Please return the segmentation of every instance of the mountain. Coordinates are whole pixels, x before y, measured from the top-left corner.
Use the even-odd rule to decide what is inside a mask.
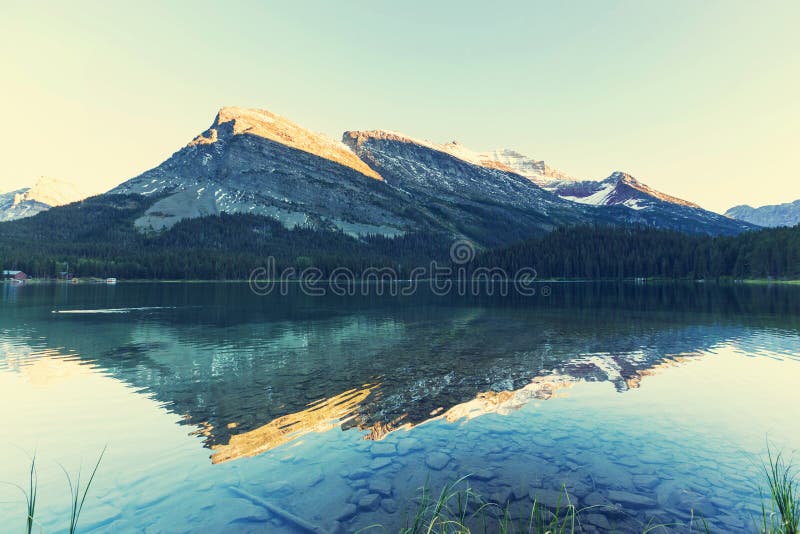
[[[614,221],[603,213],[562,200],[512,171],[480,165],[450,154],[459,152],[455,144],[440,146],[385,132],[346,132],[342,143],[312,132],[266,110],[221,108],[210,128],[158,166],[114,188],[109,194],[135,194],[157,198],[134,225],[142,231],[162,231],[182,220],[221,213],[243,213],[267,216],[280,221],[284,226],[339,231],[354,236],[380,235],[389,237],[421,232],[463,236],[485,246],[505,244],[566,224],[609,223]]]
[[[602,181],[554,181],[544,186],[563,198],[584,204],[607,206],[614,205],[623,205],[635,210],[649,209],[655,206],[660,202],[697,209],[701,209],[699,205],[657,191],[640,182],[627,173],[617,171]]]
[[[642,183],[627,173],[615,172],[603,181],[556,181],[544,187],[562,198],[583,204],[598,206],[617,206],[623,208],[628,214],[622,218],[632,223],[644,221],[647,226],[672,229],[690,233],[703,233],[696,230],[701,229],[706,233],[717,235],[730,235],[753,229],[751,224],[740,221],[706,210],[691,202],[662,193]]]
[[[725,212],[726,216],[753,224],[767,227],[794,226],[800,224],[800,199],[793,202],[776,205],[770,205],[754,208],[747,205],[736,206]]]
[[[184,219],[224,213],[243,213],[266,216],[280,221],[284,226],[337,231],[356,237],[379,235],[390,237],[423,232],[463,237],[487,247],[503,245],[550,231],[559,226],[581,224],[640,224],[697,233],[734,234],[750,227],[656,192],[627,177],[615,186],[631,199],[640,194],[641,204],[611,203],[595,206],[560,191],[566,184],[593,184],[577,181],[541,162],[507,149],[481,153],[474,152],[456,142],[437,144],[385,130],[345,132],[341,142],[310,131],[267,110],[228,107],[220,109],[212,125],[163,163],[113,189],[110,194],[137,194],[158,199],[134,223],[142,231],[162,231]],[[638,210],[628,208],[655,204],[659,209]],[[632,182],[638,184],[634,192],[627,190]],[[664,209],[675,204],[686,209]]]
[[[541,162],[512,151],[474,152],[456,142],[437,144],[385,130],[345,132],[340,142],[310,131],[269,111],[237,108],[221,108],[210,127],[161,164],[105,193],[74,204],[52,208],[37,216],[0,225],[0,260],[8,266],[46,277],[56,271],[56,262],[69,261],[81,276],[98,274],[131,278],[245,278],[270,255],[284,266],[316,266],[327,272],[342,264],[358,271],[368,265],[390,265],[402,272],[433,259],[446,259],[453,239],[470,239],[480,250],[502,247],[570,226],[644,226],[701,235],[731,235],[757,227],[705,211],[690,203],[660,193],[619,172],[598,183],[572,179]],[[55,195],[57,188],[44,185],[10,195],[11,209],[41,210],[70,199]]]
[[[0,195],[0,222],[13,220],[33,216],[54,206],[59,206],[80,200],[87,196],[80,186],[57,179],[41,176],[33,186],[6,193]]]
[[[477,160],[481,165],[494,168],[502,166],[520,174],[563,199],[582,204],[601,207],[619,206],[626,209],[618,210],[614,216],[617,222],[644,225],[677,230],[689,233],[734,234],[755,228],[750,224],[705,210],[696,204],[658,191],[639,181],[629,174],[618,171],[611,174],[608,178],[599,181],[581,180],[551,168],[542,161],[530,158],[510,149],[501,149],[480,154]]]
[[[414,227],[415,210],[402,210],[408,203],[384,184],[381,177],[341,143],[304,129],[292,122],[268,111],[227,107],[220,110],[211,127],[158,166],[114,188],[109,194],[136,194],[161,197],[134,223],[142,230],[163,230],[183,219],[221,213],[246,213],[272,217],[290,228],[298,226],[320,229],[337,229],[353,235],[379,234],[384,235],[400,235]]]
[[[616,224],[635,224],[702,234],[729,235],[751,230],[754,226],[705,210],[696,204],[658,191],[642,183],[627,173],[616,172],[602,181],[581,180],[551,167],[543,161],[528,157],[511,149],[500,149],[488,152],[475,152],[454,141],[440,145],[412,138],[396,132],[377,130],[369,132],[345,132],[342,140],[392,184],[404,183],[403,188],[418,187],[413,192],[416,199],[425,198],[430,203],[446,202],[450,207],[463,204],[463,197],[477,193],[482,198],[546,215],[546,219],[557,225],[575,224],[575,220]],[[499,229],[503,225],[504,236],[520,238],[520,234],[534,235],[548,229],[544,221],[525,221],[519,233],[512,228],[526,216],[511,215],[509,223],[504,225],[508,216],[493,210],[489,225]],[[421,154],[445,154],[473,165],[459,175],[481,178],[458,182],[459,172],[454,173],[431,167],[431,161]],[[520,175],[538,187],[518,187]],[[541,191],[570,202],[566,206]],[[598,208],[583,210],[575,204]],[[474,218],[475,208],[471,207],[468,216]],[[477,171],[474,166],[484,167],[484,172]]]
[[[399,133],[383,130],[349,131],[344,133],[343,142],[383,177],[386,185],[400,192],[415,205],[422,207],[445,230],[452,234],[466,236],[484,245],[493,246],[518,240],[527,236],[544,233],[562,225],[594,223],[613,223],[614,217],[610,214],[563,200],[503,165],[495,165],[455,142],[441,145],[412,138]]]

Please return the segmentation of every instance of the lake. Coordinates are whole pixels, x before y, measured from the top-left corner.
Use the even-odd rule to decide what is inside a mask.
[[[293,288],[285,294],[255,295],[245,283],[121,283],[117,285],[3,285],[0,316],[0,481],[27,487],[31,458],[35,453],[39,487],[37,521],[44,532],[63,531],[68,521],[69,493],[65,472],[87,478],[103,448],[107,447],[81,516],[81,532],[303,532],[294,520],[273,511],[276,507],[324,532],[346,532],[377,525],[366,532],[393,532],[406,523],[424,486],[435,492],[458,479],[489,501],[510,502],[510,514],[522,516],[530,510],[532,499],[551,505],[563,486],[578,509],[581,531],[641,531],[649,523],[684,523],[702,515],[713,532],[755,530],[765,487],[761,463],[768,446],[790,455],[800,444],[797,410],[800,394],[800,287],[694,284],[553,283],[535,295],[438,296],[422,290],[413,295],[308,296]],[[26,518],[21,490],[0,484],[0,523],[21,532]]]

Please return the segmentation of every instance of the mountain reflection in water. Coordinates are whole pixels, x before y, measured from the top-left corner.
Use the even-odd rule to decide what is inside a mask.
[[[109,309],[109,288],[58,288],[55,299],[26,307],[12,307],[0,320],[0,332],[7,348],[5,365],[26,366],[24,353],[35,347],[76,357],[154,397],[197,429],[216,462],[263,453],[309,432],[323,432],[335,427],[365,429],[367,439],[380,439],[397,428],[408,428],[438,417],[451,421],[487,413],[506,413],[534,399],[548,399],[559,390],[580,381],[609,382],[620,392],[639,387],[642,377],[730,341],[744,345],[764,328],[772,329],[774,339],[788,339],[784,352],[793,356],[798,325],[798,291],[773,292],[768,288],[682,285],[644,286],[560,284],[549,298],[441,297],[424,294],[408,297],[317,298],[300,295],[257,297],[245,285],[217,284],[206,287],[145,284],[113,287],[115,305],[131,308],[127,314],[49,314],[68,304],[70,310]],[[53,288],[29,287],[24,291],[45,293]]]

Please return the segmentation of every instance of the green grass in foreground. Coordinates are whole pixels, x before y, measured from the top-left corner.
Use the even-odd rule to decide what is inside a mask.
[[[76,534],[78,530],[78,523],[88,494],[106,450],[104,447],[84,487],[81,482],[81,473],[80,469],[74,479],[62,465],[61,468],[66,476],[70,492],[70,510],[69,523],[66,530],[69,534]],[[36,456],[32,458],[29,476],[29,484],[27,490],[18,485],[14,484],[24,495],[26,503],[26,524],[25,533],[33,534],[36,523],[36,509],[38,489],[38,477],[36,467]]]
[[[527,517],[512,519],[510,503],[494,503],[483,500],[467,483],[468,476],[447,484],[437,493],[433,493],[426,482],[399,534],[477,534],[495,532],[502,534],[574,534],[581,531],[581,515],[608,510],[607,506],[593,506],[577,509],[563,485],[555,506],[545,506],[534,499]],[[763,468],[769,491],[770,510],[762,503],[762,517],[755,529],[762,534],[800,534],[800,478],[791,461],[787,462],[781,452],[774,454],[769,446]],[[86,484],[82,486],[80,469],[74,480],[63,467],[70,489],[71,505],[68,529],[69,534],[76,534],[80,516],[88,494],[106,450],[104,447]],[[38,478],[35,455],[31,462],[28,489],[17,486],[24,495],[26,503],[26,533],[32,534],[37,510]],[[673,531],[677,527],[684,526],[687,533],[710,533],[708,523],[701,517],[692,520],[687,524],[647,524],[642,526],[642,534],[663,531]],[[357,531],[363,533],[372,531],[387,532],[381,525],[372,525]],[[616,532],[612,524],[610,532]]]
[[[572,503],[569,495],[563,485],[555,506],[545,506],[537,500],[533,501],[526,516],[513,519],[509,503],[502,504],[484,501],[471,487],[461,488],[469,477],[463,477],[455,482],[446,484],[438,494],[431,493],[426,483],[421,489],[416,508],[400,530],[399,534],[570,534],[582,532],[580,515],[606,510],[614,507],[590,506],[579,509]],[[709,533],[708,525],[700,518],[690,522],[687,532]],[[641,534],[647,534],[680,525],[665,525],[652,522],[642,527]],[[357,531],[361,534],[373,531],[387,532],[381,525],[373,525]],[[611,524],[611,532],[617,532]]]
[[[770,534],[798,534],[800,530],[800,483],[797,472],[791,462],[786,462],[781,451],[774,455],[772,450],[768,448],[768,457],[763,466],[770,493],[771,510],[768,514],[766,507],[762,505],[762,518],[761,531]]]
[[[404,527],[400,529],[399,534],[485,534],[497,532],[501,534],[573,534],[581,532],[581,517],[594,512],[610,511],[607,506],[593,506],[577,509],[572,503],[564,486],[555,507],[546,507],[534,500],[527,518],[511,520],[510,503],[494,503],[485,501],[471,488],[466,483],[469,477],[463,477],[453,483],[446,484],[438,494],[433,494],[426,483],[421,489],[411,516],[406,519]],[[755,530],[763,534],[800,534],[800,479],[792,463],[785,460],[782,453],[774,454],[769,446],[763,467],[769,491],[769,509],[762,503],[762,517],[754,522]],[[711,530],[704,518],[698,517],[685,524],[656,524],[652,521],[641,528],[642,534],[657,532],[679,532],[675,528],[683,527],[687,533],[707,533]],[[358,531],[362,533],[373,531],[387,532],[381,525],[373,525]],[[612,523],[610,532],[616,532]]]

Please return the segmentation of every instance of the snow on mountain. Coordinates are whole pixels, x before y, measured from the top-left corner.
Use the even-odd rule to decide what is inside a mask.
[[[575,181],[578,179],[567,174],[552,168],[542,160],[538,160],[531,158],[511,149],[505,148],[487,152],[481,153],[480,158],[485,166],[488,162],[493,162],[501,165],[531,180],[539,185],[544,186],[555,181]]]
[[[691,233],[735,234],[754,227],[705,210],[695,204],[660,192],[640,182],[628,174],[617,171],[603,181],[580,181],[553,170],[541,162],[530,158],[511,156],[513,151],[475,152],[455,142],[440,144],[419,140],[386,129],[363,132],[345,132],[343,140],[372,167],[379,171],[388,184],[411,194],[417,202],[426,202],[426,208],[452,216],[451,224],[469,236],[468,228],[480,234],[483,242],[512,240],[523,234],[531,235],[561,225],[591,222],[605,224],[632,224],[670,229]],[[505,155],[504,163],[493,158]]]
[[[33,216],[54,206],[58,206],[78,201],[88,196],[84,188],[72,183],[49,177],[40,177],[32,186],[9,192],[0,195],[0,221],[8,221]]]
[[[456,141],[439,144],[387,130],[345,132],[340,142],[306,129],[270,111],[229,107],[220,109],[211,126],[161,164],[111,190],[109,194],[138,194],[155,198],[153,203],[135,224],[142,231],[162,231],[183,219],[223,213],[244,213],[272,217],[289,228],[334,229],[356,236],[375,234],[391,236],[420,232],[466,237],[484,246],[502,246],[568,224],[637,224],[697,233],[734,234],[753,227],[706,211],[689,203],[654,190],[621,172],[599,182],[581,181],[555,170],[543,162],[508,149],[476,153]]]
[[[438,144],[386,130],[344,132],[343,141],[366,162],[380,173],[387,185],[405,194],[427,213],[433,215],[438,224],[450,231],[491,246],[507,243],[545,232],[562,225],[610,221],[602,214],[564,200],[544,190],[529,179],[500,164],[488,164],[481,154],[472,151],[456,142]]]
[[[555,181],[543,187],[566,200],[584,204],[608,208],[625,208],[631,213],[629,220],[642,224],[691,232],[702,232],[712,234],[734,234],[755,228],[750,224],[705,210],[696,204],[655,190],[626,173],[617,171],[602,181]],[[620,217],[627,218],[624,214]]]
[[[550,167],[543,161],[528,157],[511,149],[499,149],[494,151],[477,154],[471,159],[480,165],[500,166],[522,175],[544,188],[567,200],[583,204],[598,206],[622,205],[634,210],[645,210],[656,200],[682,206],[701,209],[698,205],[688,201],[662,193],[640,182],[627,173],[617,171],[603,181],[581,180]]]
[[[756,208],[746,205],[742,205],[731,208],[725,212],[726,216],[739,220],[766,227],[794,226],[800,224],[800,199],[793,202],[774,205],[768,205]]]
[[[529,179],[539,186],[543,186],[556,181],[569,181],[577,179],[567,174],[552,168],[543,161],[528,157],[518,152],[507,148],[490,151],[477,152],[468,148],[455,140],[441,144],[408,136],[394,131],[386,130],[376,130],[369,132],[373,136],[411,143],[434,150],[446,153],[467,162],[484,167],[515,173]]]
[[[700,209],[699,205],[660,192],[640,182],[627,173],[617,171],[602,181],[563,181],[551,182],[544,187],[565,199],[580,203],[601,206],[624,205],[634,209],[645,209],[655,201],[659,201],[682,206]]]

